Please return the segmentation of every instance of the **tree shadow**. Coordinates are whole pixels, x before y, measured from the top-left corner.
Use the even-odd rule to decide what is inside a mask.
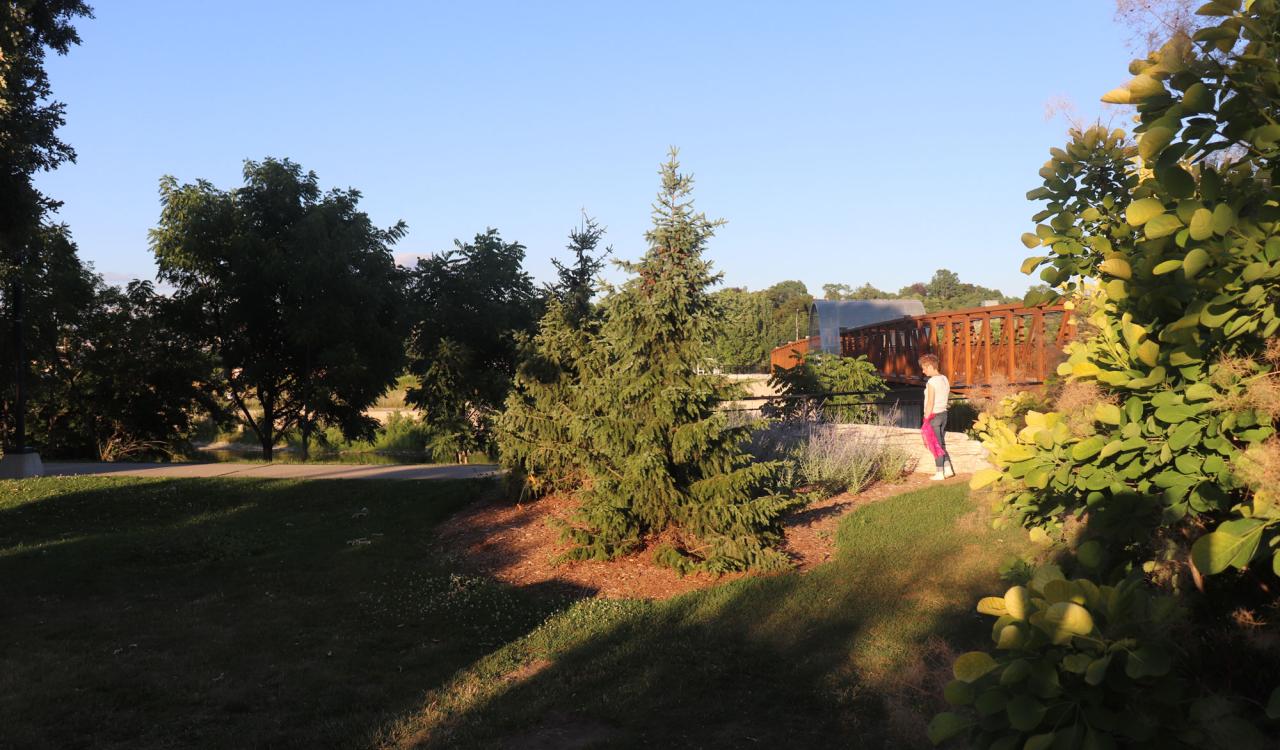
[[[608,605],[585,601],[563,615],[560,633],[521,648],[519,658],[475,665],[467,672],[483,698],[459,701],[448,710],[407,717],[386,745],[442,747],[815,747],[837,743],[870,748],[928,746],[922,729],[941,702],[927,682],[949,679],[950,658],[929,659],[940,640],[976,645],[989,636],[989,624],[973,612],[975,601],[999,585],[990,553],[977,552],[951,535],[924,540],[912,550],[893,543],[843,550],[837,560],[809,572],[743,579],[664,602],[630,604],[627,616],[612,616]]]
[[[420,704],[424,694],[499,645],[518,638],[554,613],[595,591],[556,582],[524,591],[458,572],[434,558],[426,542],[435,523],[488,489],[489,483],[467,482],[204,480],[133,481],[99,478],[27,485],[23,491],[48,495],[35,502],[0,508],[0,672],[0,720],[6,745],[39,747],[261,746],[310,747],[358,744],[373,727]]]

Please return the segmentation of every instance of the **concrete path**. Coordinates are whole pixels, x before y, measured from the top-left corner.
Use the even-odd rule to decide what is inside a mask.
[[[468,464],[464,465],[444,464],[365,465],[347,464],[231,463],[185,463],[167,464],[145,463],[95,463],[45,462],[44,475],[51,476],[103,475],[166,478],[209,478],[216,477],[286,479],[389,479],[412,480],[437,479],[465,479],[497,476],[501,472],[495,464]]]

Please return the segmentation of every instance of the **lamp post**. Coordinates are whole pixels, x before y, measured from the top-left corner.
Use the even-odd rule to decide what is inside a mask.
[[[13,338],[15,395],[14,402],[14,436],[0,460],[0,479],[19,479],[43,475],[43,467],[38,451],[26,445],[26,393],[25,384],[28,366],[25,353],[24,330],[24,275],[26,264],[26,253],[22,248],[16,252],[17,262],[10,294],[13,313]]]

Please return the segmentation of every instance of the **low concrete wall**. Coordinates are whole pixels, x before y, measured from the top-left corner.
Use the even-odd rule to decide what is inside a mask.
[[[841,424],[833,426],[839,433],[859,433],[872,435],[879,439],[908,451],[917,459],[915,471],[919,473],[932,473],[936,470],[933,456],[924,444],[919,428],[853,424]],[[945,436],[946,447],[956,472],[961,474],[972,473],[985,468],[993,468],[988,459],[988,452],[979,442],[960,432],[947,432]]]

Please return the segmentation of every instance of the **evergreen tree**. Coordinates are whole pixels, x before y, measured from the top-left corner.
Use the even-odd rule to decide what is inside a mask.
[[[576,326],[590,315],[592,308],[592,300],[597,290],[596,278],[605,265],[605,260],[612,252],[612,247],[607,247],[597,255],[596,249],[606,230],[584,213],[582,226],[570,232],[568,248],[573,255],[572,264],[566,264],[556,259],[551,259],[558,276],[557,282],[551,287],[552,294],[561,302],[570,321]]]
[[[708,289],[719,280],[702,253],[720,223],[692,210],[691,178],[679,173],[675,150],[661,169],[662,187],[653,211],[654,227],[645,235],[650,247],[640,262],[619,264],[635,276],[605,303],[599,335],[583,333],[574,355],[582,357],[576,382],[566,384],[567,398],[543,412],[525,415],[553,423],[527,455],[567,456],[581,476],[579,512],[562,526],[566,538],[574,544],[567,556],[579,559],[606,559],[635,550],[647,537],[661,539],[654,559],[680,570],[776,569],[787,566],[786,556],[769,545],[781,539],[778,517],[796,501],[775,491],[779,463],[757,462],[741,449],[750,428],[731,426],[715,406],[732,391],[723,380],[698,372],[711,330],[715,306]],[[544,338],[561,333],[554,328],[539,335]]]
[[[535,336],[525,341],[521,358],[505,408],[496,425],[497,440],[504,463],[512,469],[532,494],[575,489],[582,478],[582,468],[571,430],[576,421],[574,412],[580,405],[577,395],[582,363],[594,337],[599,334],[600,310],[591,301],[600,287],[596,278],[612,248],[596,253],[605,230],[592,219],[584,216],[583,226],[570,232],[568,249],[574,254],[571,266],[553,259],[559,275]]]

